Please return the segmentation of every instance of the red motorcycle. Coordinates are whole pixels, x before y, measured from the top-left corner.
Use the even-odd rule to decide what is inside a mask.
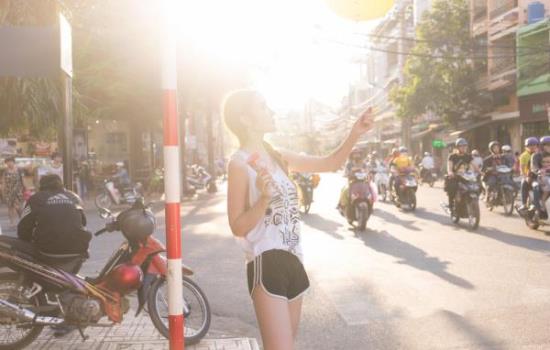
[[[136,316],[147,306],[147,311],[154,325],[161,334],[168,338],[168,324],[167,285],[166,281],[167,263],[164,256],[165,246],[152,236],[155,229],[155,217],[149,208],[140,199],[129,209],[115,216],[105,209],[100,209],[101,216],[110,221],[95,236],[108,232],[120,231],[127,239],[113,254],[97,277],[85,278],[67,271],[67,267],[83,261],[83,256],[64,257],[63,264],[53,263],[40,255],[32,244],[10,237],[0,236],[0,263],[12,271],[0,273],[0,349],[21,349],[32,343],[46,326],[71,327],[78,329],[83,339],[87,339],[84,331],[88,327],[112,327],[122,322],[124,314],[129,311],[129,297],[137,293],[138,301]],[[185,323],[185,344],[194,344],[201,340],[208,331],[211,317],[210,308],[206,297],[198,285],[189,278],[194,272],[183,264],[183,299]]]

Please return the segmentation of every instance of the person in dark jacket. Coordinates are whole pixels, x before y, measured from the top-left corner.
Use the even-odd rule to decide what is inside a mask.
[[[74,193],[64,189],[61,178],[55,174],[44,175],[40,180],[39,191],[29,199],[23,211],[23,215],[18,225],[17,232],[19,239],[33,243],[39,252],[41,260],[64,269],[73,273],[77,273],[84,260],[88,257],[88,249],[92,234],[86,230],[86,218],[83,211],[81,199]]]

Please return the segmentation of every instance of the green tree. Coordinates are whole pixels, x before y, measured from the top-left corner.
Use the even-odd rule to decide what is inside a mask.
[[[484,113],[489,106],[487,99],[476,87],[475,83],[480,74],[479,65],[473,64],[478,60],[486,60],[486,53],[481,48],[476,46],[469,29],[470,17],[468,2],[464,0],[439,0],[434,3],[432,8],[423,18],[417,28],[417,40],[406,62],[404,73],[404,85],[394,87],[390,95],[390,100],[396,105],[397,115],[402,118],[413,118],[426,112],[430,111],[441,117],[447,124],[456,125],[461,119]]]

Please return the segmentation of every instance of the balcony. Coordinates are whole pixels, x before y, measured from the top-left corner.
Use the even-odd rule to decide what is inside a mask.
[[[479,7],[474,9],[473,17],[473,21],[476,22],[483,21],[487,19],[487,8],[485,7]]]
[[[489,69],[489,90],[495,90],[499,89],[513,85],[516,81],[516,63],[515,58],[511,57],[510,58],[506,57],[507,58],[500,58],[493,60],[493,61]]]
[[[518,0],[508,0],[504,1],[497,1],[495,8],[490,11],[489,16],[491,20],[504,14],[513,9],[518,7]]]

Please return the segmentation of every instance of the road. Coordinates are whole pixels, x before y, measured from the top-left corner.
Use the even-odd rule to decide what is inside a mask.
[[[435,188],[420,188],[416,213],[405,213],[388,204],[377,203],[374,215],[369,222],[367,232],[355,234],[334,208],[343,179],[340,175],[323,175],[310,214],[304,217],[303,238],[306,265],[312,286],[305,300],[302,324],[297,343],[297,349],[550,349],[550,333],[547,328],[550,317],[550,237],[546,232],[529,230],[517,216],[505,218],[499,210],[492,213],[482,209],[481,227],[473,233],[452,224],[439,205],[445,198],[440,182]],[[221,193],[210,197],[203,195],[199,200],[183,203],[183,247],[184,261],[196,269],[195,279],[207,293],[214,315],[209,337],[242,336],[260,338],[246,285],[243,255],[234,241],[227,225],[225,195]],[[91,258],[84,267],[83,272],[90,274],[98,270],[121,238],[114,234],[94,239]],[[102,221],[90,210],[91,228],[98,229]],[[163,234],[163,219],[161,210],[157,214],[159,221],[159,237]]]

